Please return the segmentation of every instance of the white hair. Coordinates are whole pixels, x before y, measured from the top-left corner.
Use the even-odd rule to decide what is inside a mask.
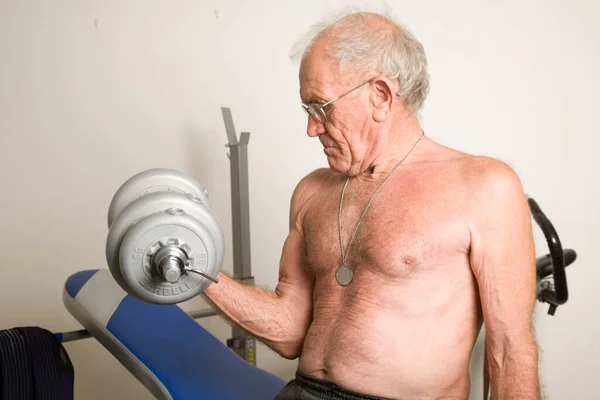
[[[397,95],[401,97],[408,108],[417,113],[422,108],[429,91],[429,77],[425,52],[422,45],[409,30],[394,20],[389,9],[384,12],[366,12],[349,9],[329,15],[313,26],[295,45],[292,54],[292,58],[305,57],[317,40],[324,35],[333,39],[333,44],[328,50],[328,54],[336,63],[340,72],[348,70],[366,74],[374,72],[397,81],[399,88]],[[378,21],[386,21],[379,24],[372,24]]]

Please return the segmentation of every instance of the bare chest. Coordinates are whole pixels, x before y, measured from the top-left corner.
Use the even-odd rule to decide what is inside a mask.
[[[365,214],[365,210],[374,189],[347,191],[340,211],[340,190],[325,191],[307,212],[304,219],[304,226],[308,263],[317,277],[329,274],[344,263],[356,272],[392,280],[401,280],[413,274],[425,273],[454,257],[463,256],[468,246],[468,236],[453,202],[426,188],[399,185],[383,189],[376,195]]]

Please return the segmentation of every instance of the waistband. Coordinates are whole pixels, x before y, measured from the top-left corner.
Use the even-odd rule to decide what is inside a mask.
[[[370,396],[345,390],[333,383],[328,381],[315,378],[297,371],[296,374],[296,382],[300,387],[320,399],[327,400],[390,400],[382,398]]]

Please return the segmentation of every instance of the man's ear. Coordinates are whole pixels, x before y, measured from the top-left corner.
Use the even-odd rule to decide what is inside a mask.
[[[395,92],[395,86],[392,81],[384,77],[379,77],[374,80],[372,84],[371,99],[373,107],[373,119],[378,122],[382,122],[388,117],[392,110],[393,103],[396,99]]]

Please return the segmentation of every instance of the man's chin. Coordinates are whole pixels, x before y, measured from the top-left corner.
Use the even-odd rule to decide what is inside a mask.
[[[339,173],[344,173],[347,171],[346,170],[339,162],[335,157],[327,156],[327,161],[330,168],[331,169]]]
[[[329,165],[330,169],[336,170],[336,165],[335,160],[334,158],[330,156],[326,156],[328,165]]]

